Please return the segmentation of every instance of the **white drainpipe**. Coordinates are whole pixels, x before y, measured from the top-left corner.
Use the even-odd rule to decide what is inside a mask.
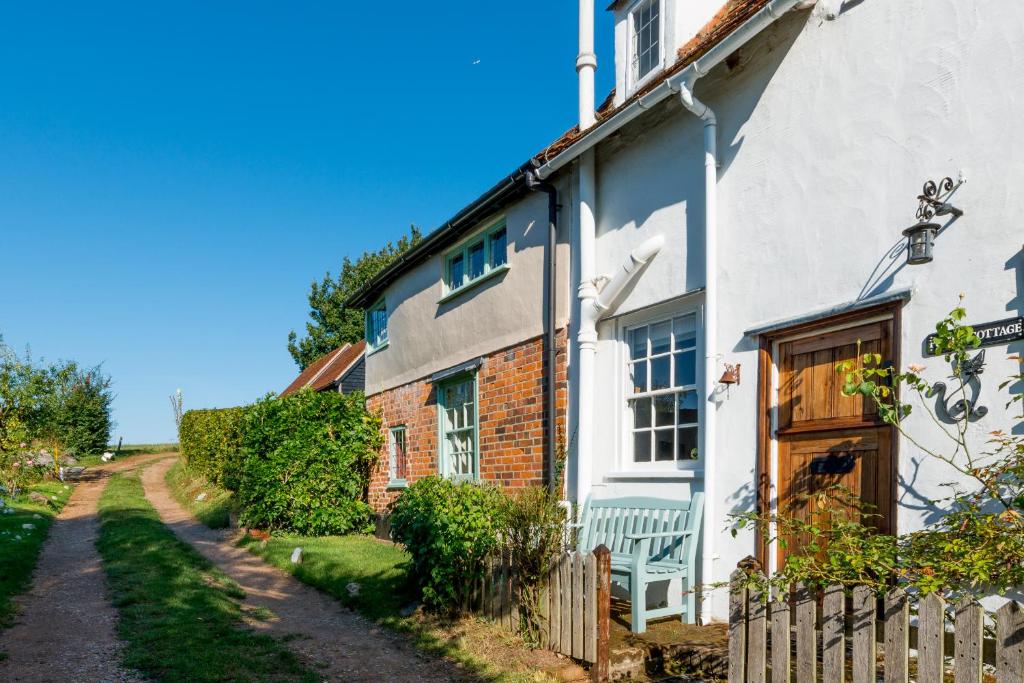
[[[693,95],[693,81],[680,83],[680,98],[683,106],[704,122],[705,208],[704,234],[705,238],[704,265],[705,270],[704,335],[704,416],[703,433],[704,489],[706,503],[704,514],[702,569],[702,582],[709,582],[714,575],[714,541],[718,531],[714,514],[717,502],[716,491],[717,436],[716,425],[717,402],[713,399],[718,386],[717,337],[718,294],[717,282],[717,117],[713,111]],[[714,614],[714,591],[707,591],[702,594],[703,600],[702,615]]]
[[[664,244],[664,236],[656,235],[632,250],[619,269],[598,293],[594,277],[581,282],[580,289],[581,307],[579,341],[579,378],[577,458],[577,483],[576,500],[582,504],[590,495],[592,478],[594,411],[594,363],[597,339],[597,323],[615,311],[620,296],[629,284],[637,278],[645,265],[660,252]]]

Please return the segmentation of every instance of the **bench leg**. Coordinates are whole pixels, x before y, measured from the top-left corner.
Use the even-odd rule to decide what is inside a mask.
[[[696,611],[695,607],[696,601],[696,597],[693,588],[692,583],[689,579],[685,579],[682,584],[685,595],[685,611],[682,616],[682,622],[688,624],[696,624]]]
[[[630,583],[631,595],[631,616],[632,632],[638,634],[646,632],[646,583],[638,577],[631,577]]]

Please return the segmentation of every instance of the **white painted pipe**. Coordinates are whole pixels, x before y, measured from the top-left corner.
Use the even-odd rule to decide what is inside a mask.
[[[576,447],[576,502],[581,506],[589,496],[592,479],[594,373],[597,338],[596,325],[597,321],[596,304],[598,293],[595,282],[596,274],[596,223],[595,216],[596,184],[594,150],[588,150],[580,158],[578,169],[579,177],[579,262],[580,282],[578,288],[581,314],[577,339],[578,353],[578,385]]]
[[[703,446],[705,507],[703,523],[702,583],[710,583],[714,576],[714,549],[717,530],[714,512],[717,504],[716,491],[717,438],[715,393],[718,387],[717,338],[718,293],[717,282],[717,118],[713,110],[693,95],[693,82],[680,84],[680,99],[684,107],[704,122],[705,210],[704,225],[705,247],[704,253],[705,293],[703,328],[704,364],[704,397]],[[704,591],[702,615],[715,614],[714,591]]]
[[[664,245],[664,236],[656,235],[632,250],[620,268],[604,287],[595,302],[598,320],[610,314],[623,290],[639,275],[639,271],[655,256],[659,253]]]
[[[579,50],[576,62],[578,77],[579,95],[578,99],[579,109],[579,125],[581,132],[593,126],[596,120],[595,115],[595,73],[597,65],[596,55],[594,49],[594,0],[579,0]]]

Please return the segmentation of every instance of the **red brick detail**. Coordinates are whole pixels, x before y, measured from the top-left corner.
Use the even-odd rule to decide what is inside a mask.
[[[499,482],[510,489],[545,483],[547,429],[545,424],[546,366],[543,337],[539,337],[485,356],[478,371],[480,475],[484,481]],[[403,425],[406,429],[408,482],[438,473],[438,419],[435,387],[427,378],[366,397],[368,409],[382,416],[384,430]],[[388,448],[386,443],[372,472],[368,500],[376,512],[383,512],[401,491],[388,490]],[[558,433],[564,435],[567,399],[566,329],[561,329],[556,336],[556,420]]]

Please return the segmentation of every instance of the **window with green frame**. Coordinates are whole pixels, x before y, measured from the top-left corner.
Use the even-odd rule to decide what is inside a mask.
[[[507,262],[507,232],[505,223],[502,221],[480,235],[462,245],[448,254],[445,263],[445,288],[448,293],[456,291],[493,272],[506,266]]]
[[[388,318],[385,300],[382,299],[366,311],[366,339],[368,347],[372,350],[385,346],[388,341],[388,333],[387,326]]]
[[[474,480],[478,478],[477,400],[475,375],[464,376],[441,383],[437,388],[437,399],[439,410],[439,439],[440,447],[439,460],[441,473],[444,477],[459,480]]]

